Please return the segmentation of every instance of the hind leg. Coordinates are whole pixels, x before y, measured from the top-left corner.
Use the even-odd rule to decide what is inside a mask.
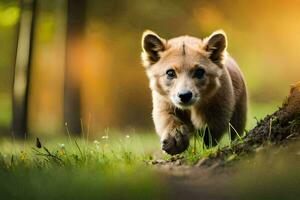
[[[204,137],[204,141],[206,145],[209,145],[210,143],[214,146],[217,144],[225,132],[227,132],[229,127],[230,112],[229,111],[224,109],[225,110],[219,110],[215,112],[210,112],[209,114],[211,115],[206,115],[206,122],[208,127],[207,128]],[[210,135],[211,137],[211,142],[210,139]]]

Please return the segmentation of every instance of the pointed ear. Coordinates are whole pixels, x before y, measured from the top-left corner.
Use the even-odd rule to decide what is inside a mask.
[[[159,60],[160,56],[159,53],[165,50],[166,40],[162,38],[161,38],[155,33],[151,31],[147,30],[145,31],[144,32],[142,38],[142,48],[143,50],[142,55],[142,59],[144,63],[145,66],[150,65],[155,63]]]
[[[217,31],[213,33],[206,39],[206,44],[205,49],[208,53],[209,51],[209,57],[214,63],[219,64],[222,62],[227,45],[227,40],[226,35],[224,31]]]

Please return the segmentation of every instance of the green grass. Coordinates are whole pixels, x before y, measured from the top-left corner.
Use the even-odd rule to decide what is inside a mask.
[[[0,183],[0,197],[7,199],[88,199],[94,198],[109,199],[118,199],[121,195],[123,199],[161,199],[167,195],[168,189],[165,178],[155,171],[152,166],[147,164],[154,159],[172,159],[172,157],[162,153],[160,149],[159,138],[154,134],[113,135],[107,134],[94,141],[89,141],[82,139],[70,138],[39,138],[39,143],[34,139],[30,139],[26,141],[13,141],[10,139],[1,139],[0,144],[0,179],[7,181]],[[201,130],[191,141],[190,147],[182,155],[186,160],[188,164],[193,164],[198,160],[215,152],[220,146],[213,147],[204,145]]]
[[[297,160],[299,156],[299,146],[295,145],[288,149],[280,148],[266,148],[254,158],[244,158],[238,167],[237,173],[232,176],[224,177],[228,180],[223,180],[224,176],[214,177],[215,181],[222,181],[218,186],[218,194],[214,190],[214,182],[200,182],[195,185],[185,185],[182,178],[170,179],[147,164],[149,160],[160,158],[170,159],[159,151],[159,141],[156,135],[142,134],[124,136],[118,135],[106,137],[93,141],[70,138],[46,139],[40,138],[41,148],[37,147],[35,139],[20,142],[2,139],[0,143],[0,199],[132,199],[168,199],[170,193],[176,194],[176,187],[170,182],[176,180],[180,187],[186,188],[188,196],[192,188],[196,191],[200,188],[217,197],[227,196],[231,199],[295,199],[299,193],[299,164]],[[213,153],[220,147],[207,147],[203,145],[201,136],[197,138],[192,138],[190,148],[182,154],[191,164],[196,161],[197,156],[204,157]]]
[[[29,140],[25,142],[14,142],[7,140],[2,140],[0,144],[0,179],[6,181],[1,181],[0,186],[0,193],[1,199],[90,199],[94,198],[109,199],[118,199],[121,195],[123,199],[154,199],[164,195],[162,188],[164,180],[157,175],[150,167],[145,167],[145,161],[152,159],[153,151],[158,149],[156,138],[149,135],[133,135],[131,136],[112,136],[106,137],[90,142],[84,140],[63,138],[59,139],[45,141],[41,138],[42,148],[37,148],[34,140]]]

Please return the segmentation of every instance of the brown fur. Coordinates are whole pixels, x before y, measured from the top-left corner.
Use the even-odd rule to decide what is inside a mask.
[[[153,105],[153,118],[156,130],[161,139],[163,150],[170,154],[175,154],[183,152],[189,146],[189,138],[194,131],[201,128],[207,123],[214,142],[218,141],[223,134],[229,129],[229,122],[240,135],[244,130],[246,121],[247,105],[247,92],[243,76],[236,62],[230,57],[226,51],[227,42],[225,33],[221,31],[213,33],[211,36],[202,40],[194,37],[186,36],[177,37],[167,41],[151,31],[145,31],[143,35],[142,42],[143,51],[142,56],[143,63],[150,81],[150,87],[152,91]],[[182,91],[188,91],[193,94],[188,104],[183,104],[179,98]],[[170,76],[167,72],[169,70],[174,71],[175,77]],[[209,141],[205,138],[206,143]]]

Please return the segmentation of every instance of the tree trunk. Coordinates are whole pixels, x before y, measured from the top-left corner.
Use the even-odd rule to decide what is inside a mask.
[[[81,116],[81,97],[79,76],[80,72],[75,71],[81,69],[75,66],[74,64],[78,58],[76,58],[76,51],[78,51],[76,44],[83,38],[85,32],[86,12],[86,0],[68,0],[67,13],[67,28],[66,51],[66,61],[65,78],[64,101],[64,117],[68,131],[72,134],[77,135],[81,135],[81,124],[80,120]]]
[[[27,119],[28,115],[28,101],[29,91],[30,75],[30,71],[32,60],[33,45],[36,16],[36,0],[24,0],[20,1],[21,11],[18,34],[17,45],[16,58],[14,70],[13,93],[13,109],[12,130],[15,137],[21,138],[25,138],[28,133]]]

